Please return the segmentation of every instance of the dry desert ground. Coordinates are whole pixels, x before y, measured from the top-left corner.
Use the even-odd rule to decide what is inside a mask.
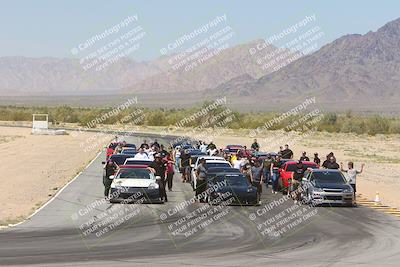
[[[47,201],[64,185],[69,181],[91,161],[99,151],[112,137],[108,135],[94,141],[95,133],[81,133],[77,135],[64,135],[60,136],[42,135],[31,135],[31,129],[27,128],[5,127],[0,127],[0,151],[2,151],[2,172],[0,172],[0,180],[3,181],[2,185],[2,194],[0,194],[0,201],[2,204],[0,211],[0,224],[4,225],[20,221],[28,216]],[[90,141],[94,146],[86,151],[81,147]]]

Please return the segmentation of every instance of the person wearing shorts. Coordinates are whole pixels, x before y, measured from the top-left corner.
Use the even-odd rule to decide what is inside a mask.
[[[294,202],[296,205],[300,198],[300,194],[298,191],[298,189],[301,183],[301,180],[304,176],[305,169],[301,161],[298,161],[296,165],[296,169],[293,173],[292,175],[292,179],[290,187],[290,193],[294,195],[292,195],[294,199]]]

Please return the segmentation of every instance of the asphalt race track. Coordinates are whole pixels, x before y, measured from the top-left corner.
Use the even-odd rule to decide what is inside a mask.
[[[101,202],[103,193],[102,176],[102,162],[105,157],[103,153],[76,179],[71,183],[52,201],[27,221],[15,227],[0,231],[0,265],[76,266],[267,266],[400,266],[400,222],[398,218],[364,207],[351,208],[341,207],[323,207],[295,206],[291,200],[282,200],[282,194],[273,195],[263,187],[262,205],[257,207],[227,206],[210,207],[206,204],[196,203],[183,206],[194,195],[190,185],[181,183],[179,174],[174,176],[174,191],[168,193],[169,202],[165,204],[112,204]],[[111,231],[97,236],[98,232],[85,232],[90,226],[101,222],[104,227],[111,224],[101,215],[107,213],[113,216],[120,213],[120,224],[114,224]],[[199,216],[193,216],[193,211],[200,215],[200,211],[210,214],[204,221],[194,222]],[[274,200],[282,202],[264,213],[262,209]],[[272,225],[279,225],[284,219],[288,223],[269,232],[264,230]],[[184,225],[192,225],[183,231],[174,231]],[[139,139],[133,138],[133,142],[138,143]],[[269,220],[267,225],[261,224]],[[202,223],[202,227],[194,227]]]

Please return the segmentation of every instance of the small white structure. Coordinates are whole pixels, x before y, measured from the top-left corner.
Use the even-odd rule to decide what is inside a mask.
[[[32,134],[49,135],[63,135],[67,134],[65,130],[61,129],[60,130],[50,129],[48,127],[48,114],[33,114],[32,133]]]

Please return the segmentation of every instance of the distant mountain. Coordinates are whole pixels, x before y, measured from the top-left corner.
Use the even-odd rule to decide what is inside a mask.
[[[234,79],[217,87],[212,91],[227,95],[239,97],[243,100],[243,96],[252,95],[253,101],[268,99],[268,104],[282,106],[282,104],[291,105],[309,96],[316,96],[318,103],[323,104],[329,109],[339,109],[343,108],[356,110],[360,109],[367,110],[383,109],[390,106],[397,107],[400,102],[400,18],[388,23],[375,32],[369,32],[365,35],[355,34],[343,36],[310,55],[303,57],[281,69],[258,79],[252,80],[246,77],[242,80]]]
[[[84,71],[82,67],[77,59],[39,58],[15,57],[0,57],[0,95],[61,95],[97,94],[114,93],[127,85],[131,85],[158,73],[160,70],[156,64],[146,63],[138,63],[132,60],[125,58],[120,60],[103,71],[96,71],[92,70]]]
[[[211,98],[223,95],[228,97],[228,102],[239,109],[270,110],[285,109],[301,102],[306,97],[315,96],[319,105],[327,110],[341,110],[345,109],[378,111],[399,110],[400,98],[400,18],[386,24],[375,32],[369,32],[363,35],[357,34],[346,35],[324,46],[316,52],[303,57],[276,71],[261,68],[256,57],[249,54],[249,49],[262,41],[256,41],[224,49],[220,51],[213,50],[201,55],[201,60],[197,58],[197,65],[188,69],[185,58],[193,57],[200,51],[195,51],[189,55],[179,54],[164,56],[150,62],[138,62],[128,59],[122,59],[102,72],[84,71],[76,59],[8,57],[0,58],[0,95],[69,95],[134,94],[142,95],[158,103],[161,96],[185,102],[202,101],[203,97]],[[264,50],[275,52],[277,47],[269,46]],[[173,104],[177,106],[183,103]]]
[[[174,70],[174,65],[183,63],[183,57],[179,54],[161,57],[155,60],[147,62],[136,62],[128,58],[124,58],[111,65],[104,70],[99,72],[92,70],[84,71],[78,60],[73,59],[10,57],[0,57],[0,95],[55,95],[114,94],[140,92],[150,93],[200,91],[217,86],[237,76],[246,75],[256,78],[261,77],[269,72],[264,71],[249,57],[248,48],[255,43],[236,46],[219,51],[215,50],[203,54],[198,58],[200,63],[195,68],[185,71],[185,64]],[[210,52],[215,54],[208,58]],[[194,51],[190,56],[199,51]]]
[[[190,64],[185,62],[185,58],[190,58],[191,55],[195,55],[197,51],[182,58],[179,53],[168,58],[174,63],[171,64],[166,61],[159,67],[164,71],[123,90],[127,92],[190,92],[201,91],[214,88],[224,83],[236,78],[244,77],[256,79],[271,72],[271,70],[263,70],[249,53],[249,49],[261,41],[255,41],[250,43],[239,45],[219,51],[215,50],[208,51],[190,62],[196,62],[196,66],[189,69],[184,69]],[[278,49],[271,45],[266,50],[272,51]],[[174,70],[174,64],[182,66]],[[172,60],[175,58],[181,58],[180,60]]]

